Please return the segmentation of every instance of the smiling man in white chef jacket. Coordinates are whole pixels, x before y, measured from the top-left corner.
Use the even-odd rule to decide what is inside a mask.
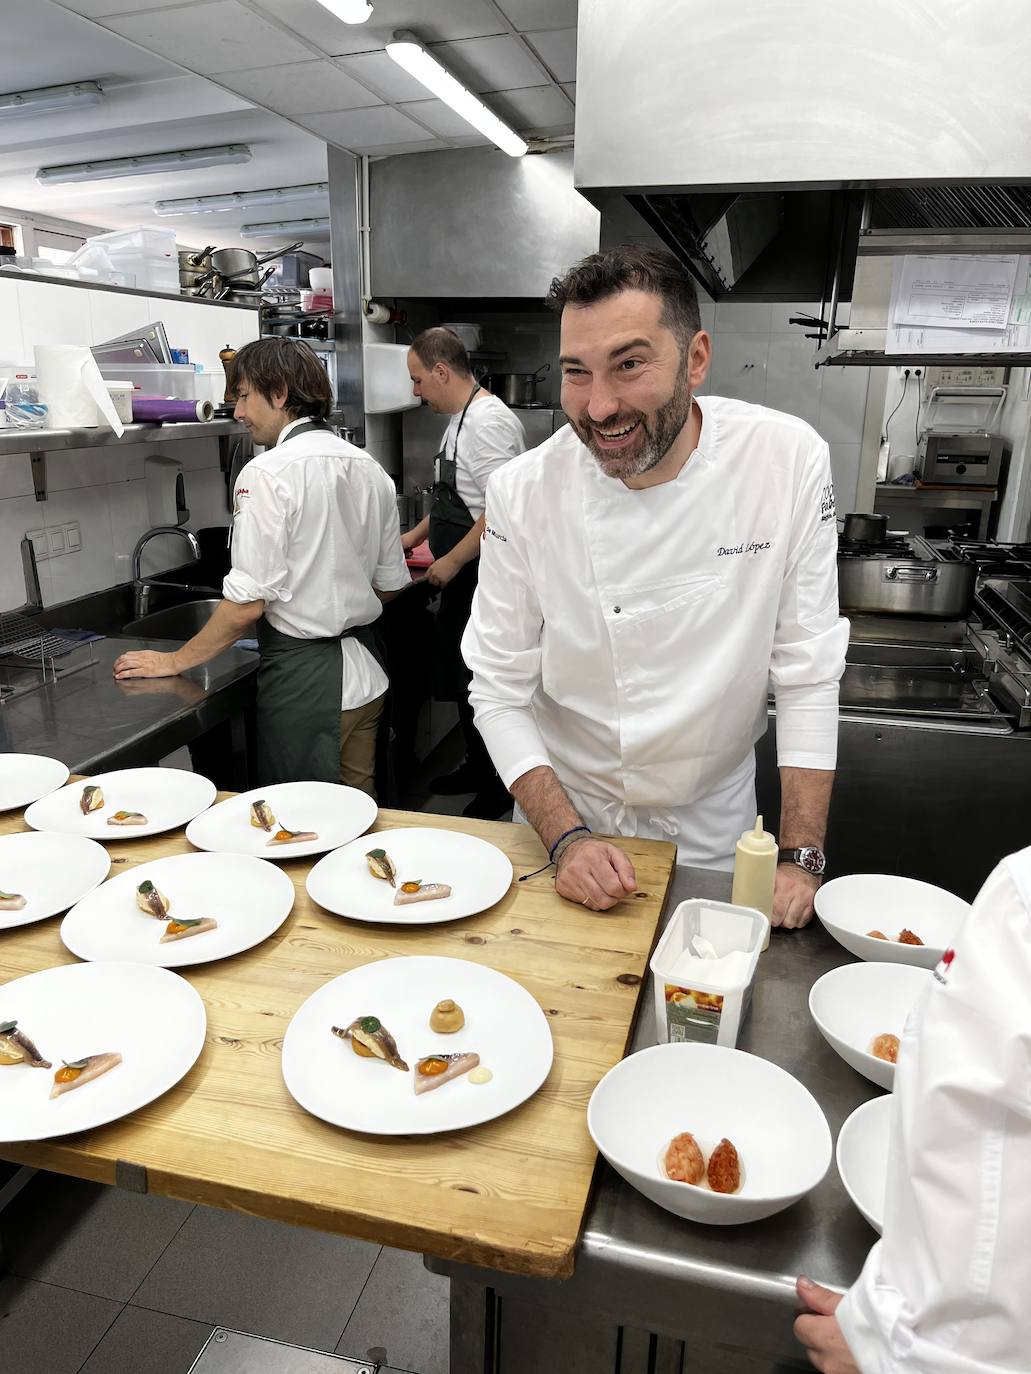
[[[807,1311],[795,1322],[795,1331],[820,1374],[1026,1374],[1031,1367],[1031,1250],[1027,1238],[1027,1201],[1031,1180],[1031,850],[1009,856],[990,875],[956,937],[910,1013],[901,1039],[892,1103],[891,1136],[882,1240],[872,1248],[859,1279],[844,1297],[802,1277],[797,1291]]]
[[[489,479],[477,599],[463,643],[477,723],[502,778],[556,863],[556,890],[564,897],[604,911],[635,889],[634,870],[625,853],[591,833],[676,839],[680,863],[730,869],[736,840],[755,820],[754,745],[765,731],[768,686],[775,690],[782,803],[774,924],[799,927],[811,919],[836,758],[839,679],[844,669],[849,624],[838,616],[835,513],[827,444],[795,417],[733,400],[695,396],[710,367],[710,338],[701,327],[695,290],[685,270],[667,252],[626,246],[590,256],[553,284],[547,302],[561,313],[562,404],[570,423],[539,448],[508,463]]]

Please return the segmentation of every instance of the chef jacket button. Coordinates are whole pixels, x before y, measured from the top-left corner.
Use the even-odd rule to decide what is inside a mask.
[[[621,606],[617,605],[613,607],[613,613],[618,615],[621,611]]]

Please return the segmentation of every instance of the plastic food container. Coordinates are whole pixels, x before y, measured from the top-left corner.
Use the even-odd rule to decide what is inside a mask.
[[[106,364],[100,367],[101,374],[105,381],[118,381],[131,383],[136,393],[152,397],[171,397],[187,400],[197,400],[196,370],[191,364]]]
[[[127,381],[106,381],[105,386],[112,400],[116,413],[123,424],[130,424],[133,420],[132,399],[134,387],[132,383]]]
[[[656,1014],[656,1035],[659,1043],[696,1042],[735,1047],[740,1027],[750,1005],[752,984],[758,959],[769,929],[769,921],[759,910],[698,898],[683,902],[676,908],[652,956],[650,967],[653,977]],[[716,957],[703,957],[699,950],[707,950]]]

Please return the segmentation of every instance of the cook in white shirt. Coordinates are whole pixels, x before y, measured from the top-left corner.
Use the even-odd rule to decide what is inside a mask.
[[[634,870],[625,853],[588,832],[676,839],[681,862],[729,869],[737,836],[755,820],[753,745],[765,733],[768,686],[775,688],[782,797],[780,845],[787,850],[822,846],[836,757],[838,681],[843,671],[849,626],[838,616],[835,515],[827,446],[805,422],[773,411],[715,397],[692,398],[708,371],[710,348],[688,274],[665,252],[624,246],[589,258],[553,285],[548,302],[561,310],[562,403],[571,424],[534,451],[509,463],[489,481],[479,589],[462,649],[473,676],[470,694],[478,725],[502,779],[556,861],[556,888],[562,896],[604,911],[635,889]],[[818,877],[789,862],[779,865],[773,923],[797,927],[810,919]]]
[[[333,399],[325,369],[308,346],[289,339],[265,339],[241,348],[235,358],[236,416],[266,450],[243,468],[236,484],[231,570],[223,585],[224,599],[202,631],[175,653],[134,652],[120,656],[115,665],[116,678],[172,675],[205,662],[257,627],[259,653],[256,784],[307,779],[348,783],[373,793],[375,743],[388,680],[367,644],[366,631],[381,613],[382,604],[410,582],[401,547],[394,482],[369,454],[337,438],[325,423]]]
[[[826,1374],[1019,1374],[1031,1370],[1031,1260],[1025,1207],[1031,1190],[1031,851],[1030,847],[1004,860],[988,878],[955,940],[911,1012],[902,1037],[895,1080],[883,1239],[872,1248],[860,1277],[844,1297],[802,1278],[798,1293],[809,1310],[794,1326],[816,1368]]]

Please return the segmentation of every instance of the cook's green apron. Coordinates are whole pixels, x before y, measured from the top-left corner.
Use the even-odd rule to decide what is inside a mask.
[[[434,696],[441,701],[464,701],[467,695],[470,675],[461,655],[460,644],[469,615],[478,577],[478,558],[469,561],[443,590],[435,623]],[[481,388],[475,384],[462,410],[450,458],[445,445],[435,459],[436,477],[430,514],[429,543],[434,558],[440,558],[455,548],[473,527],[475,521],[457,489],[457,454],[458,442],[469,406]]]
[[[313,780],[334,783],[340,782],[341,712],[343,677],[341,639],[357,637],[378,656],[372,642],[372,626],[352,627],[339,636],[323,638],[300,638],[277,631],[263,615],[256,626],[260,659],[257,678],[255,787],[281,782]],[[286,442],[305,433],[331,428],[314,420],[292,430]]]

